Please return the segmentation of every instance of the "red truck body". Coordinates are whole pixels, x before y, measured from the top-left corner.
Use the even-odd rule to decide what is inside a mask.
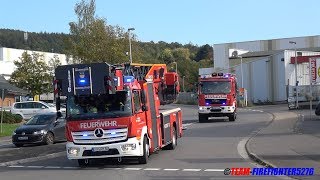
[[[89,164],[89,159],[102,158],[118,158],[119,161],[124,157],[133,157],[137,159],[139,163],[146,163],[150,154],[163,148],[174,149],[177,144],[177,138],[182,136],[182,116],[180,108],[165,110],[160,110],[160,99],[158,95],[166,73],[166,65],[160,64],[148,65],[148,71],[141,71],[145,65],[134,64],[113,66],[105,63],[99,63],[95,64],[84,64],[60,66],[55,70],[55,94],[57,105],[57,111],[59,109],[61,98],[66,98],[66,119],[67,155],[68,159],[77,159],[80,166],[85,166]]]

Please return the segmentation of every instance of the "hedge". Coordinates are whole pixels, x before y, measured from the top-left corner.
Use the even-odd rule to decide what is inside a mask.
[[[16,123],[21,123],[23,119],[22,118],[20,115],[15,115],[10,112],[5,111],[3,112],[4,114],[3,123],[15,124]],[[0,112],[0,118],[1,116],[1,110]]]

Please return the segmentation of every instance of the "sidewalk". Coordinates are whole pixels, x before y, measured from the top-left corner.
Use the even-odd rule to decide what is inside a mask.
[[[277,167],[314,167],[315,171],[315,176],[306,176],[292,177],[299,179],[320,179],[320,120],[315,117],[313,112],[311,121],[308,115],[310,111],[306,110],[289,111],[286,107],[282,107],[275,110],[270,111],[275,117],[274,121],[267,127],[263,129],[255,136],[248,141],[246,147],[250,157],[255,160],[266,166]],[[300,119],[298,114],[304,114],[304,122]]]

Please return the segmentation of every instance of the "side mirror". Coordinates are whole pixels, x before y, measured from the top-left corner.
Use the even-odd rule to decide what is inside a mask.
[[[142,111],[148,111],[148,107],[146,105],[142,105]]]
[[[57,113],[57,119],[62,117],[62,114],[59,110]]]

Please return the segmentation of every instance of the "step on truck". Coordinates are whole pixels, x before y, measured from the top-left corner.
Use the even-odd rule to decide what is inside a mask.
[[[146,164],[148,160],[149,155],[161,149],[174,149],[177,145],[177,138],[182,137],[182,113],[180,108],[160,110],[160,99],[162,83],[167,72],[165,64],[142,65],[136,64],[112,65],[105,63],[96,63],[92,64],[78,64],[59,66],[55,69],[54,89],[57,111],[59,110],[63,99],[66,103],[66,134],[67,142],[66,147],[68,159],[78,161],[79,166],[87,166],[93,159],[100,158],[116,158],[119,162],[123,158],[133,158],[142,164]]]
[[[200,75],[198,83],[198,109],[199,121],[200,123],[208,121],[209,117],[221,117],[225,116],[229,118],[229,121],[235,121],[236,117],[237,107],[237,81],[235,75],[228,73],[214,73],[207,75]]]

